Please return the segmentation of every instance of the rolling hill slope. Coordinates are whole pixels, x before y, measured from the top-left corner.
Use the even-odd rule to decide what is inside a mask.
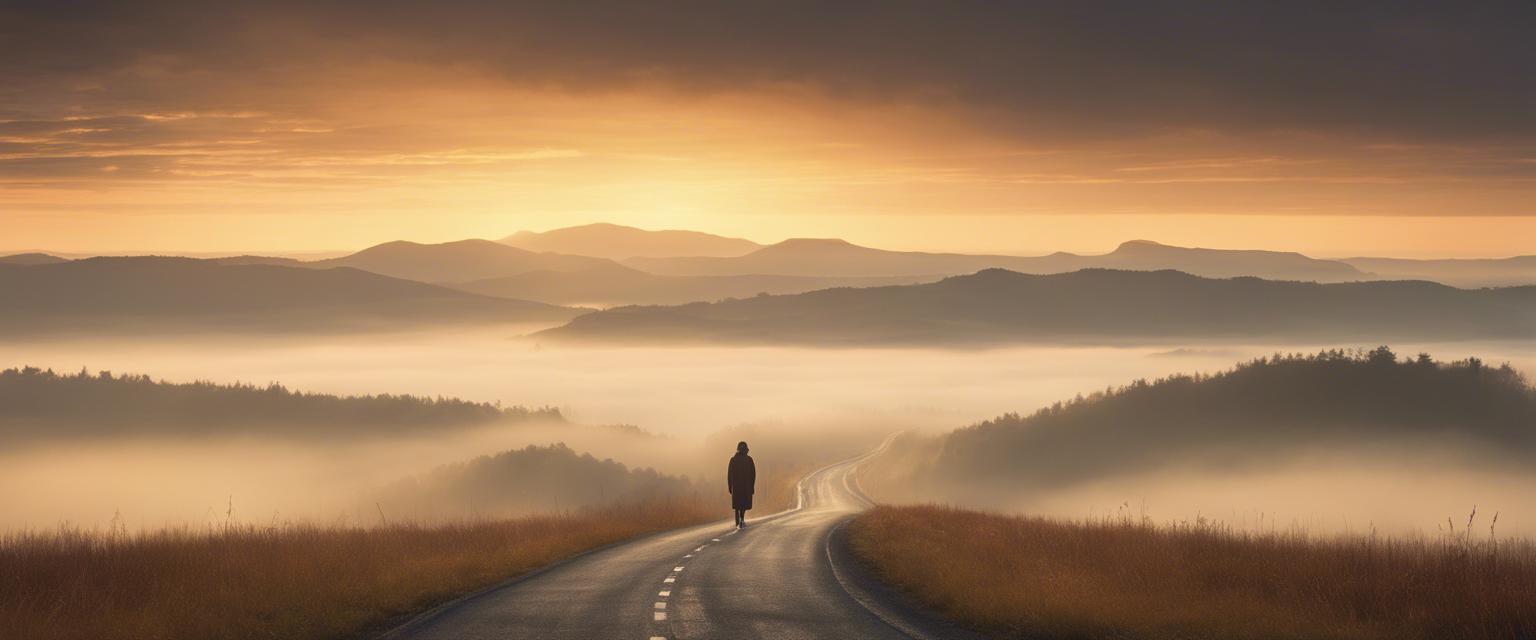
[[[913,277],[832,277],[753,275],[727,276],[659,276],[617,265],[576,271],[534,271],[513,276],[444,285],[460,290],[478,294],[536,301],[552,304],[606,307],[637,304],[676,304],[753,296],[761,293],[776,294],[798,293],[834,287],[860,287],[915,283],[922,279]]]
[[[1298,253],[1264,251],[1181,248],[1145,241],[1125,242],[1108,255],[1083,255],[1061,252],[1037,257],[889,251],[859,246],[837,239],[792,239],[773,245],[743,256],[731,258],[688,257],[626,260],[625,264],[651,273],[674,275],[724,275],[765,274],[835,276],[938,276],[966,274],[989,268],[1000,268],[1025,273],[1058,273],[1090,268],[1106,268],[1150,271],[1171,269],[1208,277],[1251,276],[1277,280],[1342,281],[1365,279],[1370,275],[1342,262],[1314,259]]]
[[[636,257],[668,257],[691,256],[726,257],[741,256],[763,247],[746,239],[726,237],[696,231],[676,230],[647,230],[606,223],[597,223],[542,232],[520,231],[499,242],[526,250],[598,257],[619,260]]]
[[[1158,343],[1196,338],[1243,341],[1536,338],[1536,287],[1467,291],[1427,282],[1372,282],[1325,284],[1269,281],[1254,278],[1208,279],[1173,271],[1084,270],[1065,274],[1031,275],[995,269],[927,284],[856,289],[831,289],[801,294],[674,306],[617,308],[581,316],[566,325],[537,334],[550,339],[609,341],[646,341],[811,344],[989,344],[1027,342]]]
[[[1522,464],[1536,448],[1536,393],[1519,373],[1508,367],[1493,368],[1475,360],[1441,364],[1425,356],[1405,361],[1383,346],[1364,355],[1332,351],[1309,356],[1277,356],[1244,363],[1232,370],[1206,376],[1177,375],[1151,382],[1144,381],[1039,410],[1028,417],[1010,413],[944,436],[931,473],[947,482],[1008,490],[1041,489],[1167,468],[1201,465],[1227,470],[1281,464],[1289,453],[1358,451],[1362,458],[1390,458],[1401,449],[1460,450],[1472,453],[1470,460]]]
[[[1536,254],[1503,258],[1475,259],[1412,259],[1359,257],[1341,260],[1383,278],[1432,280],[1454,286],[1473,287],[1517,286],[1536,284]]]
[[[322,269],[261,265],[228,265],[188,258],[134,257],[130,258],[95,258],[34,266],[0,265],[0,297],[9,303],[0,315],[0,328],[8,332],[89,330],[100,331],[270,330],[396,328],[430,324],[497,323],[563,320],[581,311],[531,302],[479,296],[440,287],[346,268]]]
[[[594,257],[533,252],[486,240],[473,239],[437,244],[425,244],[403,241],[396,241],[377,245],[347,256],[304,263],[311,268],[350,267],[388,276],[426,282],[457,282],[509,276],[538,270],[571,271],[614,265],[610,261]]]
[[[3,256],[0,256],[0,264],[25,265],[50,264],[55,264],[68,261],[68,259],[45,253],[37,253],[22,253]]]

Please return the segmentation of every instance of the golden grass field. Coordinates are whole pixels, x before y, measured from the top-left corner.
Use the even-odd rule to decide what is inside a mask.
[[[0,535],[0,637],[37,640],[329,638],[357,636],[454,597],[531,570],[591,548],[643,534],[726,517],[730,511],[692,501],[500,520],[425,525],[399,524],[377,527],[321,526],[306,524],[169,529],[140,534],[90,532],[74,529]]]
[[[1536,634],[1536,546],[1528,541],[1495,541],[1487,520],[1438,538],[1322,537],[1304,533],[1241,533],[1209,522],[1159,526],[1124,518],[1082,523],[997,515],[937,506],[881,506],[862,515],[851,525],[850,540],[856,553],[871,564],[882,578],[954,620],[1002,638],[1342,638],[1355,639],[1529,638]]]

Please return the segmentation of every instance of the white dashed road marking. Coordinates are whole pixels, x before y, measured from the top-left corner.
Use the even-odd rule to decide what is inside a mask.
[[[664,578],[663,583],[667,586],[658,592],[658,598],[669,598],[672,592],[672,585],[676,582],[677,574],[685,570],[685,565],[677,565],[672,569],[672,574]],[[667,601],[658,601],[653,603],[653,621],[662,622],[667,620]],[[710,545],[706,543],[695,548],[692,553],[683,555],[684,560],[690,558]],[[650,640],[667,640],[665,636],[650,636]],[[720,542],[722,538],[713,538],[711,542]],[[738,529],[724,535],[728,536],[737,533]],[[657,627],[656,631],[665,631]]]

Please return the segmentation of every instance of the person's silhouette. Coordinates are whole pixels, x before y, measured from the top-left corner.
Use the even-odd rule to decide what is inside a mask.
[[[745,526],[745,512],[751,509],[755,483],[755,465],[752,458],[748,454],[748,444],[743,441],[738,443],[736,453],[731,459],[728,466],[728,489],[732,498],[732,505],[735,515],[736,527],[741,528]]]

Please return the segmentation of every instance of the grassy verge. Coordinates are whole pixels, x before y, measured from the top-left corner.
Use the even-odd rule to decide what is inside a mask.
[[[1131,521],[1077,523],[996,515],[932,506],[877,508],[860,516],[850,527],[852,548],[884,579],[959,622],[1000,637],[1073,638],[1526,638],[1536,635],[1536,545],[1526,541],[1496,543],[1459,535],[1436,539],[1318,538],[1299,533],[1246,534],[1202,523],[1185,526],[1157,526]]]
[[[332,638],[353,635],[460,595],[601,545],[643,534],[725,517],[720,512],[691,502],[504,520],[435,525],[402,524],[369,528],[304,525],[218,527],[212,530],[176,529],[133,535],[96,533],[74,530],[5,534],[0,541],[0,636],[41,640],[72,639],[159,639]]]

